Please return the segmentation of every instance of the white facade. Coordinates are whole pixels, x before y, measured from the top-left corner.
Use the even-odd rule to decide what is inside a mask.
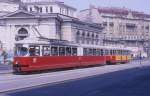
[[[80,11],[79,16],[80,20],[90,22],[104,24],[102,25],[106,28],[103,30],[104,36],[104,40],[105,38],[106,43],[111,44],[123,43],[124,44],[127,46],[142,47],[143,47],[143,42],[144,42],[150,39],[150,15],[146,14],[142,12],[133,11],[125,8],[101,7],[97,8],[93,6],[91,6],[89,7],[91,8]]]
[[[3,12],[13,12],[19,9],[19,4],[15,3],[8,2],[10,3],[6,2],[0,2],[0,11]]]
[[[35,1],[31,0],[23,0],[25,5],[26,6],[28,11],[31,12],[35,12],[47,14],[45,13],[57,13],[73,17],[76,17],[76,9],[67,5],[66,6],[63,2],[59,2],[54,0],[33,0]]]
[[[96,45],[101,43],[101,41],[98,37],[102,34],[101,33],[102,28],[98,27],[96,26],[98,25],[90,25],[90,24],[79,21],[77,19],[64,16],[65,15],[50,13],[52,14],[46,15],[37,14],[32,14],[32,13],[20,10],[21,11],[17,11],[4,16],[0,18],[0,41],[2,41],[3,45],[3,47],[7,49],[8,50],[14,50],[14,45],[16,41],[22,40],[26,38],[32,38],[43,37],[51,39],[65,40],[76,43],[85,44],[89,44]],[[85,33],[84,35],[82,34]]]
[[[64,4],[64,3],[51,0],[45,1],[41,0],[40,2],[37,2],[37,0],[26,0],[26,2],[22,4],[21,5],[20,7],[18,3],[12,3],[12,5],[11,6],[7,5],[11,9],[7,8],[9,12],[4,12],[5,11],[5,6],[1,1],[0,6],[0,7],[4,7],[4,8],[0,8],[0,10],[4,10],[0,14],[0,39],[3,49],[4,49],[8,52],[14,52],[15,46],[16,41],[20,41],[26,38],[33,38],[42,37],[50,39],[65,40],[75,43],[82,44],[88,44],[92,46],[95,45],[100,45],[102,42],[102,38],[99,37],[101,37],[102,27],[98,25],[82,22],[78,19],[74,17],[76,17],[76,9]],[[21,8],[21,10],[18,9]]]

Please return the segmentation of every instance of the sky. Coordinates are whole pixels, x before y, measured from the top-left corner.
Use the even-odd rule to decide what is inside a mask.
[[[150,14],[150,0],[60,0],[58,1],[63,1],[64,3],[74,7],[78,9],[78,11],[81,10],[86,9],[90,6],[88,5],[93,5],[97,7],[101,6],[102,7],[123,7],[134,10],[134,11],[138,11]]]

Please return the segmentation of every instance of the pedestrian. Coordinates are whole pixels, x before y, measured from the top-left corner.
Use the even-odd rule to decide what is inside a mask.
[[[0,50],[0,64],[2,64],[3,58],[2,54],[2,50]]]
[[[6,51],[3,51],[1,55],[3,56],[3,63],[6,64],[7,59],[7,55],[8,55]]]

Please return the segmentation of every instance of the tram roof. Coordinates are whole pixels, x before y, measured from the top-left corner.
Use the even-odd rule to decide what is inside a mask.
[[[107,46],[95,45],[89,45],[83,44],[85,45],[81,45],[81,47],[90,48],[97,48],[104,49],[108,49],[121,50],[130,50],[128,48],[120,46]]]
[[[48,42],[40,40],[41,39],[35,38],[25,38],[24,40],[16,41],[15,45],[16,44],[50,44]]]
[[[47,39],[43,38],[45,39],[41,38],[27,38],[23,40],[21,40],[16,42],[15,44],[21,44],[34,45],[48,45],[61,46],[78,46],[78,44],[75,44],[71,42],[65,40],[51,39]]]
[[[80,44],[82,45],[74,43],[64,40],[53,39],[39,38],[27,38],[23,40],[21,40],[16,42],[16,44],[20,44],[35,45],[45,45],[60,46],[74,46],[78,47],[91,48],[95,48],[99,49],[97,48],[103,49],[107,49],[122,50],[130,50],[130,49],[125,47],[119,46],[108,46],[94,45]]]

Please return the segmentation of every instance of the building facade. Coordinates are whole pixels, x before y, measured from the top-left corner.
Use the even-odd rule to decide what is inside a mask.
[[[82,21],[90,22],[95,23],[99,23],[103,24],[104,28],[103,34],[104,36],[104,43],[108,45],[111,45],[122,44],[126,46],[135,47],[140,47],[140,48],[145,46],[144,43],[148,42],[150,39],[150,15],[146,14],[142,12],[133,11],[125,8],[116,8],[110,7],[112,8],[106,7],[101,7],[97,8],[91,5],[89,9],[81,10],[78,16]]]
[[[0,16],[0,41],[2,41],[4,49],[5,49],[8,51],[13,51],[15,46],[15,42],[18,41],[22,40],[26,38],[33,38],[42,37],[50,39],[65,40],[75,43],[82,44],[88,44],[97,45],[102,43],[102,39],[100,37],[102,32],[102,28],[101,25],[97,24],[94,24],[83,22],[76,18],[75,17],[74,15],[66,14],[61,14],[59,9],[58,14],[54,7],[53,10],[54,8],[53,12],[49,12],[49,11],[45,13],[43,10],[46,10],[45,7],[46,9],[49,3],[51,7],[51,3],[55,5],[59,5],[58,2],[50,2],[48,3],[44,1],[40,1],[39,3],[35,2],[22,4],[20,5],[24,7],[20,9],[22,10],[13,11],[15,12],[10,12],[7,14]],[[30,8],[31,4],[36,5],[37,3],[39,8],[39,4],[43,4],[42,11],[31,11]],[[75,13],[75,8],[72,8],[68,6],[63,3],[61,6],[57,6],[57,7],[61,7],[64,6],[68,8],[68,10],[73,10]],[[29,8],[29,10],[25,10],[28,9]],[[60,9],[62,8],[57,8]]]
[[[72,7],[65,4],[63,3],[65,2],[61,2],[53,0],[22,0],[23,4],[23,5],[28,12],[32,12],[33,14],[33,12],[38,13],[36,12],[44,14],[51,13],[57,13],[65,15],[72,17],[76,17],[76,9]]]
[[[4,13],[13,12],[19,9],[19,0],[0,0],[0,13]]]

